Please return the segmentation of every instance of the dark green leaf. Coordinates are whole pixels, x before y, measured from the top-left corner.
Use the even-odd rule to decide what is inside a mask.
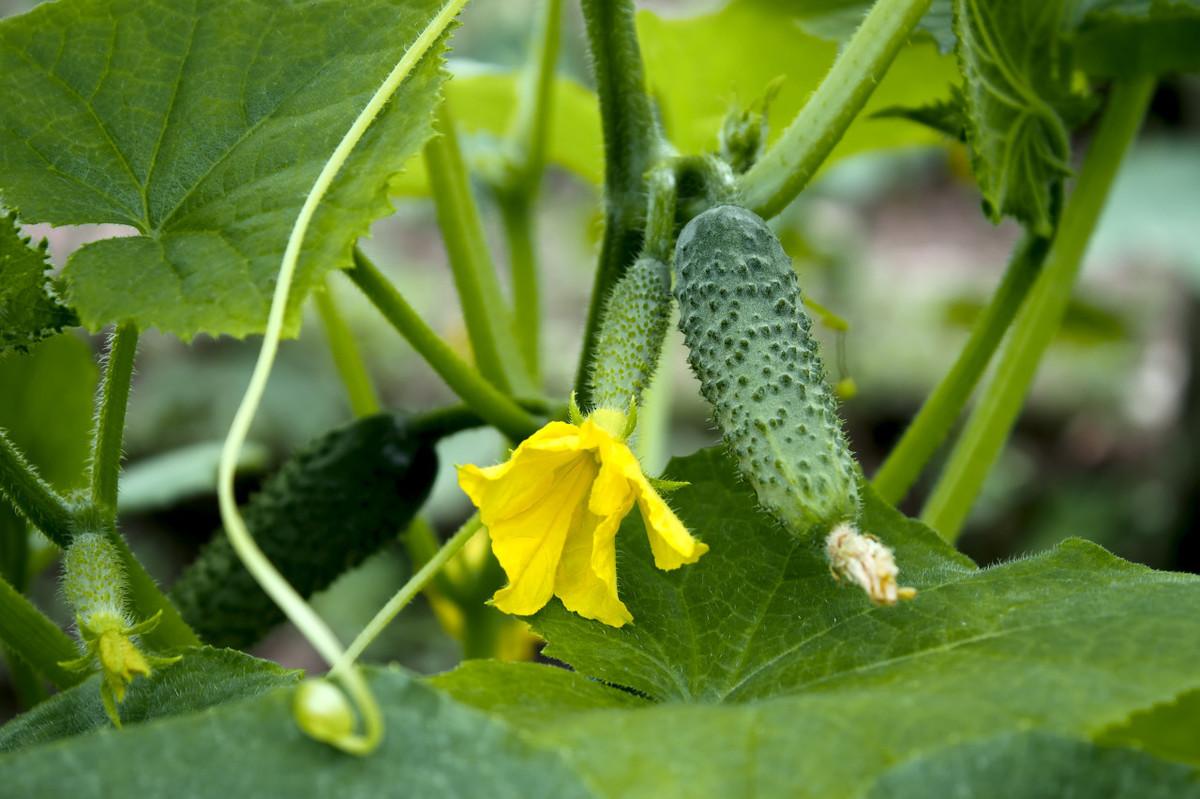
[[[691,483],[670,498],[681,517],[712,548],[698,563],[669,573],[654,570],[640,519],[630,517],[618,537],[619,589],[635,620],[619,630],[565,612],[556,601],[532,620],[549,641],[546,653],[572,664],[580,674],[569,676],[548,667],[475,664],[435,680],[458,698],[505,718],[536,739],[561,748],[574,765],[612,796],[859,796],[896,765],[998,735],[1036,731],[1084,739],[1140,710],[1196,690],[1200,683],[1194,664],[1200,656],[1200,577],[1162,573],[1119,560],[1093,545],[1073,540],[1044,555],[978,570],[917,521],[907,520],[866,491],[861,526],[895,548],[903,584],[919,587],[916,599],[894,607],[873,607],[858,589],[834,583],[817,545],[797,541],[761,512],[724,457],[711,450],[672,463],[666,474]],[[580,675],[635,689],[648,701],[584,679]],[[1058,752],[1047,751],[1046,769],[1064,769]]]
[[[126,319],[188,338],[202,332],[241,336],[262,331],[276,272],[293,222],[320,169],[372,93],[443,4],[437,0],[372,0],[281,3],[271,0],[224,0],[202,4],[169,0],[78,0],[43,4],[28,14],[0,21],[0,196],[27,221],[66,224],[109,222],[130,225],[143,235],[99,241],[76,252],[64,269],[68,299],[89,329]],[[441,43],[426,56],[373,125],[339,175],[310,228],[292,295],[292,329],[298,321],[295,309],[327,270],[349,264],[352,244],[375,219],[390,212],[386,183],[431,133],[430,115],[441,81]]]
[[[437,474],[437,456],[430,443],[388,414],[366,417],[320,436],[292,456],[242,510],[247,526],[266,555],[303,597],[327,587],[337,576],[361,562],[401,532],[421,508]],[[238,647],[250,646],[285,617],[242,563],[226,536],[219,532],[172,588],[171,594],[185,619],[207,643]]]
[[[14,215],[0,215],[0,354],[10,350],[27,352],[31,345],[67,327],[78,323],[73,312],[58,301],[51,291],[45,245],[34,247],[21,235]]]
[[[924,799],[928,797],[970,796],[974,799],[1058,799],[1069,796],[1115,799],[1195,799],[1200,796],[1200,781],[1192,769],[1163,762],[1136,750],[1103,748],[1087,742],[1044,733],[1010,733],[998,737],[946,748],[907,762],[885,774],[868,794],[868,799]]]
[[[1098,740],[1106,745],[1134,747],[1162,758],[1188,764],[1200,769],[1200,737],[1197,733],[1200,722],[1200,690],[1194,690],[1171,701],[1135,714],[1123,722],[1103,732]]]
[[[907,119],[935,130],[952,139],[965,140],[968,125],[964,109],[964,102],[960,88],[953,87],[951,94],[948,98],[916,107],[894,106],[880,110],[873,115],[878,118],[892,118]]]
[[[1111,77],[1126,77],[1142,74],[1159,74],[1169,72],[1193,72],[1200,69],[1200,3],[1195,0],[1091,0],[1082,4],[1086,13],[1073,41],[1076,66],[1092,75]]]
[[[241,698],[254,696],[297,681],[301,673],[236,651],[202,648],[183,651],[184,658],[176,664],[155,670],[150,677],[134,679],[119,710],[123,724],[127,726],[163,717],[192,713]],[[55,696],[0,728],[0,752],[8,752],[112,727],[100,699],[100,674],[95,674],[83,682]]]
[[[114,796],[178,796],[193,799],[252,797],[367,799],[394,796],[431,797],[550,797],[570,799],[592,795],[554,752],[533,748],[504,725],[452,701],[394,669],[374,673],[370,683],[383,711],[388,730],[381,749],[365,759],[346,755],[302,735],[291,716],[292,689],[288,688],[194,714],[137,725],[121,731],[105,730],[83,738],[30,749],[0,757],[6,795],[108,799]]]
[[[1013,216],[1040,235],[1049,235],[1055,223],[1055,196],[1070,171],[1070,142],[1067,118],[1079,115],[1083,100],[1072,92],[1070,67],[1061,41],[1066,31],[1068,0],[954,0],[957,51],[963,77],[968,140],[974,171],[988,213],[995,222],[1005,215]]]

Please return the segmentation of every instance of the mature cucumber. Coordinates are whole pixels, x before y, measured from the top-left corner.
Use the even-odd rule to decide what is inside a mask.
[[[597,340],[596,357],[592,374],[592,398],[596,408],[608,408],[626,411],[632,402],[639,402],[642,394],[649,384],[659,360],[670,313],[670,274],[667,265],[652,257],[642,256],[634,263],[613,289],[607,302]]]
[[[824,534],[840,522],[856,519],[859,501],[854,464],[838,415],[836,399],[828,385],[790,258],[762,219],[744,208],[726,205],[713,208],[695,217],[681,232],[675,249],[676,295],[680,310],[680,326],[689,350],[689,360],[727,444],[764,506],[797,535]]]
[[[437,457],[426,437],[412,433],[388,414],[364,418],[315,439],[288,460],[241,510],[260,548],[300,593],[306,597],[332,583],[334,579],[392,540],[407,526],[427,497],[437,472]],[[254,643],[285,617],[244,568],[225,535],[218,532],[170,591],[183,616],[204,640],[215,645],[244,648]]]

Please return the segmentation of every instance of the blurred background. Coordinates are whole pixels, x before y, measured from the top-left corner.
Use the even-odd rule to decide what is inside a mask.
[[[1122,168],[1061,332],[1046,358],[1016,432],[990,477],[960,542],[981,565],[1044,549],[1071,535],[1089,538],[1132,560],[1163,569],[1200,571],[1200,220],[1200,79],[1164,78],[1141,137]],[[808,295],[849,323],[844,334],[821,328],[829,379],[852,378],[858,391],[842,405],[853,444],[869,476],[948,367],[999,279],[1019,232],[1014,224],[993,225],[983,217],[962,146],[927,134],[919,141],[840,159],[777,222]],[[129,414],[121,522],[151,572],[168,585],[220,525],[209,473],[257,353],[258,341],[200,338],[187,344],[151,331],[143,335]],[[572,152],[552,162],[541,197],[538,237],[544,283],[544,372],[548,397],[564,400],[573,379],[600,229],[597,177],[600,141],[595,134],[555,133]],[[65,487],[80,474],[101,337],[71,333],[44,343],[31,356],[0,358],[0,419],[51,480]],[[298,340],[285,343],[256,423],[239,490],[246,496],[283,457],[309,439],[352,418],[314,311]],[[400,180],[396,214],[377,225],[364,246],[432,326],[466,356],[468,348],[431,203]],[[388,408],[416,412],[454,402],[454,396],[346,280],[335,274],[330,285],[356,334]],[[518,70],[525,57],[533,4],[525,1],[473,3],[454,41],[455,78]],[[670,433],[643,446],[649,471],[661,470],[669,458],[719,441],[687,367],[680,337],[673,332],[653,394]],[[343,637],[349,639],[405,579],[409,566],[399,545],[373,558],[318,597],[317,605]],[[373,646],[369,658],[395,659],[421,671],[437,671],[455,664],[460,651],[425,604],[417,603]],[[443,534],[464,519],[469,505],[453,483],[452,464],[496,462],[505,450],[499,435],[476,430],[445,440],[439,449],[442,468],[427,514]],[[639,23],[659,44],[645,44],[650,85],[657,95],[672,45],[686,39],[688,18],[721,2],[654,2]],[[560,71],[578,85],[589,84],[578,5],[568,2]],[[48,239],[56,264],[86,241],[123,232],[111,225],[52,230],[36,225],[29,232]],[[319,666],[302,639],[285,627],[254,650],[288,665]],[[68,621],[55,587],[56,567],[48,565],[32,588],[38,603]],[[502,277],[506,250],[495,205],[483,190],[478,194]],[[463,111],[464,147],[482,157],[492,137]],[[939,469],[935,461],[902,507],[915,515]],[[664,88],[662,99],[666,130],[685,104]],[[0,676],[0,721],[14,712],[13,697]],[[713,148],[720,115],[706,122],[699,147]],[[34,3],[0,0],[0,14],[22,13]],[[717,106],[756,98],[719,91]],[[771,119],[782,129],[791,113]]]

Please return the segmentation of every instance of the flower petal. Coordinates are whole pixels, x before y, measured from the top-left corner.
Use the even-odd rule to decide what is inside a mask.
[[[567,609],[587,618],[595,619],[614,627],[620,627],[632,620],[632,615],[617,595],[615,537],[624,513],[603,517],[585,511],[569,532],[556,578],[555,591]]]
[[[686,564],[694,563],[709,550],[708,545],[695,539],[672,510],[643,476],[637,484],[639,509],[642,515],[656,567],[663,570],[672,570]]]
[[[555,470],[543,493],[525,509],[516,513],[501,513],[490,522],[482,515],[486,508],[481,508],[481,517],[488,529],[494,552],[509,580],[509,584],[494,595],[493,600],[497,608],[504,612],[517,615],[530,615],[543,607],[553,594],[556,575],[568,532],[586,510],[586,499],[598,469],[594,459],[588,453],[575,453],[573,459]]]

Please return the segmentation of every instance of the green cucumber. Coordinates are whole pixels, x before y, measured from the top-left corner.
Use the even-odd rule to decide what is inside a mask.
[[[763,506],[795,534],[802,536],[828,532],[841,522],[854,520],[858,515],[859,497],[855,465],[841,424],[836,399],[827,382],[791,260],[763,219],[741,207],[723,205],[704,211],[684,227],[675,249],[676,295],[680,310],[679,324],[689,351],[689,361],[728,446]]]
[[[629,269],[613,289],[608,299],[597,338],[596,357],[592,373],[592,397],[595,408],[606,408],[627,411],[632,403],[639,403],[644,390],[648,387],[660,357],[664,338],[669,322],[671,297],[669,267],[657,258],[642,255]]]
[[[427,497],[437,472],[437,456],[427,436],[416,434],[387,414],[364,418],[320,436],[291,457],[242,508],[243,516],[258,545],[286,578],[305,597],[330,585],[339,575],[363,561],[406,528]],[[254,644],[285,617],[244,567],[223,533],[211,540],[172,588],[171,595],[185,619],[207,643],[242,648]]]

